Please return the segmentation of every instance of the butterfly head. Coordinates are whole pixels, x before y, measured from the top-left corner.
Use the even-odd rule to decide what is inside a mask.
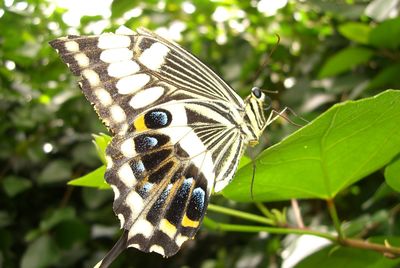
[[[251,146],[257,144],[258,140],[261,135],[267,124],[267,119],[265,116],[265,110],[271,105],[265,102],[269,99],[261,89],[257,87],[253,87],[250,95],[246,98],[245,103],[245,120],[250,131],[252,135],[250,135],[249,139],[249,143]]]
[[[261,91],[261,89],[257,87],[253,87],[251,91],[252,91],[251,96],[257,100],[257,101],[264,102],[265,98],[265,94]]]

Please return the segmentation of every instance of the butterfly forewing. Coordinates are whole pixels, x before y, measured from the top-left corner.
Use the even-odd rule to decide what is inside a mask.
[[[100,117],[113,134],[113,139],[106,151],[107,159],[107,169],[105,178],[114,190],[115,197],[113,208],[121,223],[121,228],[125,229],[122,244],[111,251],[111,255],[117,254],[121,247],[135,247],[146,252],[154,251],[164,256],[170,256],[176,253],[184,241],[193,238],[201,223],[213,188],[218,191],[225,187],[234,174],[244,147],[249,139],[251,130],[243,120],[245,113],[250,110],[239,96],[218,76],[195,57],[176,44],[144,29],[140,29],[127,35],[107,33],[99,36],[69,36],[49,42],[58,52],[73,74],[80,77],[80,85],[86,97],[92,104]]]
[[[127,126],[124,122],[132,118],[148,106],[166,102],[170,100],[185,100],[190,99],[210,101],[214,102],[219,101],[230,108],[233,112],[240,110],[243,105],[243,100],[220,78],[207,67],[194,57],[173,43],[146,30],[142,29],[134,35],[105,34],[98,36],[87,37],[71,36],[55,40],[50,43],[58,51],[73,73],[81,77],[80,85],[88,100],[92,102],[100,116],[113,133],[124,132]]]

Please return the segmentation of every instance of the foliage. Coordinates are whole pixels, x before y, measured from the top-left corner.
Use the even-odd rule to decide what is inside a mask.
[[[274,146],[267,149],[254,160],[258,170],[256,174],[253,193],[253,198],[249,195],[252,175],[252,164],[248,164],[240,169],[234,181],[223,191],[227,197],[240,201],[267,201],[288,200],[292,198],[309,198],[332,199],[345,188],[388,164],[400,151],[400,91],[388,91],[375,97],[358,101],[351,101],[334,106],[309,124]]]
[[[168,34],[214,69],[232,85],[241,96],[246,96],[253,85],[279,91],[271,96],[273,109],[280,110],[286,105],[311,122],[301,129],[281,118],[268,128],[259,145],[246,153],[255,159],[256,173],[252,191],[251,186],[253,167],[246,157],[234,180],[221,196],[215,196],[201,230],[194,241],[187,242],[177,256],[167,259],[130,249],[120,256],[112,267],[233,267],[249,267],[288,266],[294,255],[288,254],[295,246],[304,253],[313,246],[299,244],[304,235],[293,239],[292,234],[312,234],[344,246],[330,245],[299,262],[298,267],[314,267],[322,263],[327,267],[336,267],[342,264],[353,267],[397,267],[399,259],[387,259],[383,254],[394,257],[381,246],[379,253],[361,247],[358,239],[369,239],[373,245],[400,246],[399,204],[399,92],[387,88],[400,88],[398,76],[400,69],[400,20],[396,13],[397,0],[349,1],[290,1],[274,12],[265,8],[273,5],[268,1],[150,1],[114,0],[105,14],[86,13],[75,26],[69,11],[49,1],[29,0],[7,0],[0,4],[0,137],[0,267],[89,267],[94,265],[119,237],[119,225],[112,211],[112,191],[93,188],[71,186],[66,182],[78,178],[99,188],[107,188],[100,174],[104,172],[102,153],[109,139],[105,135],[95,136],[95,146],[91,145],[92,133],[108,132],[79,90],[75,79],[47,44],[51,39],[68,34],[90,34],[113,30],[123,23],[130,28],[142,26]],[[306,229],[300,228],[291,198],[300,198],[300,209]],[[292,113],[285,113],[285,117],[300,124],[306,124]],[[268,62],[254,81],[255,75],[266,58]],[[70,184],[83,184],[77,179]],[[341,241],[330,232],[337,232]],[[276,34],[281,38],[278,46]]]

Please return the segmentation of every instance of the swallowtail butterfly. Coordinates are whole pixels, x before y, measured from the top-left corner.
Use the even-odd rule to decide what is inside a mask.
[[[220,191],[231,181],[246,145],[255,145],[264,129],[274,118],[264,116],[265,95],[259,88],[253,88],[251,94],[244,100],[209,68],[177,44],[143,28],[128,32],[126,28],[113,33],[104,33],[98,36],[71,36],[59,38],[50,42],[51,46],[56,49],[73,74],[80,77],[79,84],[84,94],[114,137],[106,149],[107,165],[105,179],[114,191],[113,209],[120,221],[123,235],[106,257],[96,267],[107,267],[121,251],[128,247],[133,247],[145,252],[155,252],[167,257],[174,255],[185,241],[194,237],[205,214],[211,192]]]

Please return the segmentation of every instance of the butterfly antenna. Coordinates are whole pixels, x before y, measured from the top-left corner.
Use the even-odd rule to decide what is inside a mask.
[[[128,230],[124,230],[120,238],[116,243],[113,248],[109,251],[105,257],[94,266],[94,268],[106,268],[119,256],[122,251],[126,249],[127,245]]]
[[[253,188],[254,182],[255,180],[256,166],[255,162],[252,158],[252,164],[253,168],[252,177],[250,188],[250,192],[252,200],[254,201]]]
[[[261,65],[253,76],[248,82],[253,82],[253,85],[255,82],[259,77],[261,73],[265,68],[269,62],[270,58],[277,48],[280,42],[280,37],[277,33],[276,35],[277,37],[277,41],[273,48],[271,50],[268,56]]]
[[[269,94],[277,94],[280,92],[277,90],[273,90],[261,89],[262,92]]]

